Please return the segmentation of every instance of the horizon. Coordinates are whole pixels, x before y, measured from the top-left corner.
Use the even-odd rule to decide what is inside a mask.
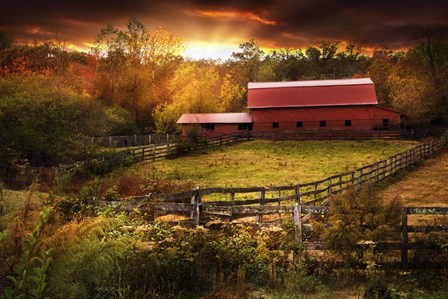
[[[13,4],[0,3],[0,29],[17,42],[43,42],[59,37],[66,41],[68,50],[88,51],[101,29],[110,24],[121,29],[130,17],[135,17],[150,30],[161,27],[181,38],[186,49],[183,56],[194,59],[228,59],[241,43],[254,39],[266,53],[287,48],[302,49],[322,41],[352,42],[371,52],[373,49],[386,48],[397,51],[409,48],[419,40],[429,37],[447,37],[448,31],[447,4],[436,0],[430,0],[423,3],[417,0],[388,2],[368,1],[347,3],[341,0],[301,1],[283,0],[239,3],[238,1],[215,1],[211,3],[202,0],[184,1],[169,0],[162,3],[150,1],[132,0],[124,4],[119,0],[89,2],[72,0],[60,2],[49,0],[36,2],[29,0]]]

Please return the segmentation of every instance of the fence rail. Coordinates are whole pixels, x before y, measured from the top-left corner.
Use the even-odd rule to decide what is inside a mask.
[[[223,135],[206,137],[206,141],[192,146],[179,149],[180,143],[167,143],[159,145],[153,144],[147,146],[125,150],[113,153],[106,154],[99,158],[88,162],[93,168],[96,173],[104,173],[112,170],[118,167],[122,167],[147,160],[155,160],[186,152],[217,147],[219,146],[257,139],[284,140],[312,140],[330,139],[334,140],[349,139],[390,139],[399,137],[399,131],[389,131],[385,130],[371,131],[340,131],[331,130],[327,131],[282,131],[278,132],[266,131],[245,131]],[[67,168],[73,169],[72,166]],[[320,191],[315,191],[319,194]],[[347,183],[343,181],[340,183]]]
[[[263,217],[270,215],[278,215],[278,218],[291,217],[296,228],[295,239],[301,243],[303,224],[309,220],[314,213],[325,214],[328,210],[326,204],[327,200],[332,194],[336,194],[352,187],[358,188],[367,183],[376,183],[417,162],[428,157],[443,148],[448,143],[448,131],[438,139],[415,147],[407,151],[391,156],[384,160],[369,164],[355,170],[334,175],[318,181],[287,186],[232,188],[205,188],[169,194],[151,194],[121,200],[117,202],[100,202],[101,205],[111,204],[119,209],[130,212],[139,209],[147,213],[150,219],[155,219],[158,214],[178,214],[187,216],[190,222],[195,226],[206,223],[212,219],[221,219],[229,221],[246,217],[256,217],[257,223],[263,223]],[[409,248],[403,230],[404,245],[390,244],[381,244],[382,248],[400,249],[402,253],[402,263],[405,268],[407,264],[407,248]],[[402,226],[406,233],[413,231],[434,229],[430,227],[420,228],[407,226],[407,222]],[[421,212],[418,208],[406,208],[406,214]],[[427,213],[437,213],[448,210],[436,208],[432,210],[426,209]]]
[[[284,130],[274,131],[270,131],[250,131],[251,138],[256,139],[283,140],[357,140],[380,139],[399,139],[403,131],[397,130]]]
[[[148,134],[144,135],[133,135],[113,136],[109,136],[91,137],[89,141],[93,144],[99,145],[103,147],[117,148],[124,147],[129,147],[147,145],[164,145],[170,143],[177,143],[180,138],[180,134]]]
[[[105,173],[117,168],[148,160],[156,160],[180,154],[181,150],[178,148],[182,145],[178,142],[174,143],[167,143],[159,145],[153,144],[147,146],[118,151],[119,152],[108,153],[98,158],[86,162],[95,173]],[[223,145],[236,143],[245,140],[249,140],[248,134],[244,132],[238,133],[216,136],[203,141],[191,147],[181,149],[185,152],[210,148]]]

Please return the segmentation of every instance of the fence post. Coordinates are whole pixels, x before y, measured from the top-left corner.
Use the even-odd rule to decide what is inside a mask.
[[[142,150],[141,161],[144,161],[145,153],[145,149],[147,148],[143,147]]]
[[[191,197],[192,210],[190,213],[190,218],[195,221],[194,222],[195,226],[198,226],[200,223],[200,212],[201,198],[199,193],[199,189],[198,186],[195,190],[195,194]]]
[[[170,145],[167,141],[166,150],[166,155],[168,158],[170,151]]]
[[[403,206],[402,211],[402,238],[403,238],[402,242],[401,255],[401,259],[402,267],[405,269],[409,268],[408,267],[408,236],[407,215],[407,208]]]
[[[278,190],[277,194],[278,196],[278,200],[277,205],[279,208],[279,214],[278,212],[279,219],[281,219],[281,215],[280,208],[281,204],[280,200],[281,196],[281,190]]]
[[[295,232],[295,241],[300,243],[303,241],[302,238],[302,221],[301,216],[302,206],[297,204],[294,205],[293,216],[293,220],[296,227]]]
[[[265,192],[264,187],[260,192],[260,201],[259,206],[263,206],[265,197]],[[262,216],[262,214],[258,214],[257,217],[257,221],[258,223],[262,223],[263,214]]]
[[[148,145],[151,144],[152,140],[151,134],[148,134]]]
[[[137,146],[137,136],[138,135],[134,134],[134,146]]]
[[[363,174],[363,170],[362,168],[358,170],[358,186],[360,190],[362,189],[363,177],[362,179]]]
[[[152,144],[153,150],[153,159],[151,160],[155,161],[156,157],[156,148],[155,144]]]
[[[298,185],[296,185],[294,189],[295,200],[295,204],[300,205],[300,186]]]

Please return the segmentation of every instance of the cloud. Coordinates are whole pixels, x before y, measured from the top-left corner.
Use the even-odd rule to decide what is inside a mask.
[[[221,19],[231,19],[243,21],[249,20],[250,21],[254,21],[266,25],[274,26],[277,25],[277,22],[263,18],[251,12],[232,11],[212,10],[193,10],[192,14],[202,17],[216,18]]]
[[[79,47],[92,42],[103,26],[110,24],[122,28],[130,17],[135,17],[150,28],[161,26],[184,39],[187,44],[192,41],[197,41],[230,44],[235,44],[235,51],[238,44],[254,37],[264,47],[303,47],[315,41],[327,40],[334,41],[355,41],[363,46],[374,47],[386,46],[399,49],[413,44],[417,40],[429,36],[448,37],[448,3],[440,0],[365,0],[361,1],[347,0],[249,0],[245,1],[229,0],[167,0],[161,1],[139,0],[98,0],[94,1],[82,0],[22,0],[16,2],[0,1],[0,28],[13,38],[25,41],[42,41],[49,38],[50,34],[62,36],[70,43]]]

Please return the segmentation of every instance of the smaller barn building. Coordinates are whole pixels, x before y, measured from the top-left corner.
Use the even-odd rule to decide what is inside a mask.
[[[252,116],[248,113],[204,113],[200,114],[183,114],[176,124],[182,125],[182,136],[186,136],[187,133],[191,128],[196,127],[200,130],[202,135],[206,136],[227,134],[242,131],[252,130]]]
[[[321,80],[285,82],[257,82],[248,84],[248,113],[183,114],[177,123],[182,125],[182,132],[184,136],[192,125],[200,125],[204,135],[217,135],[237,132],[243,130],[251,130],[255,132],[306,131],[358,131],[391,130],[399,127],[402,114],[396,111],[379,106],[376,96],[374,84],[370,78],[359,78],[361,79]]]

